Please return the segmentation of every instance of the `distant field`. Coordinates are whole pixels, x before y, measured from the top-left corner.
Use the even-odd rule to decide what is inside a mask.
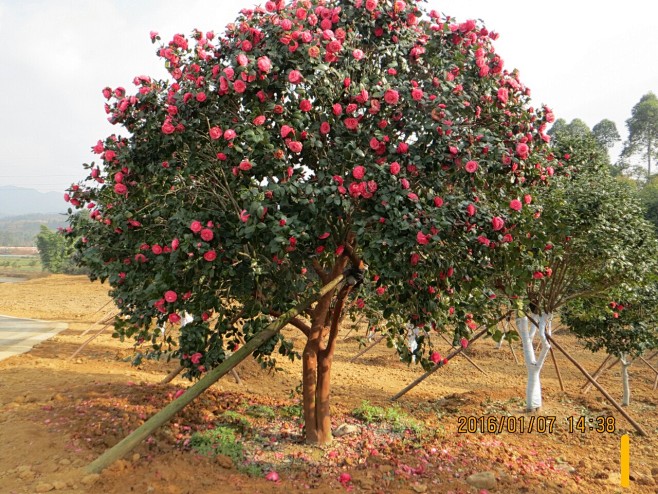
[[[39,256],[26,256],[4,255],[0,255],[0,275],[7,276],[18,275],[32,277],[36,275],[40,275],[43,271]]]

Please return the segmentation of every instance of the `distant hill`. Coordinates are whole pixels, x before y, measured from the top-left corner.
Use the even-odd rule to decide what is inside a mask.
[[[35,245],[35,236],[39,233],[41,225],[45,225],[52,230],[66,226],[66,216],[62,214],[32,214],[28,215],[24,215],[4,217],[0,217],[0,246],[23,247],[31,246]]]
[[[19,215],[40,214],[50,214],[65,213],[68,205],[64,202],[63,193],[53,192],[44,193],[33,189],[10,186],[0,186],[0,218]]]

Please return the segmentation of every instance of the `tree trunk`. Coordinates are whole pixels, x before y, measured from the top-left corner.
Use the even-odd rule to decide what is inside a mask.
[[[521,337],[525,363],[527,371],[526,404],[526,410],[529,411],[539,410],[542,405],[542,397],[540,377],[541,371],[549,353],[550,347],[546,335],[550,336],[552,315],[543,313],[538,318],[537,325],[531,331],[528,327],[530,323],[527,317],[516,318],[517,329]],[[535,352],[533,346],[533,337],[538,332],[541,343],[541,350],[538,357],[535,356]],[[530,315],[534,319],[538,316]]]
[[[630,403],[630,386],[628,369],[632,363],[626,354],[622,354],[621,357],[622,371],[621,369],[623,391],[622,406],[628,406]]]
[[[306,438],[306,442],[310,444],[329,444],[332,440],[330,405],[330,378],[336,339],[344,304],[351,290],[351,286],[345,285],[338,292],[332,291],[320,299],[311,313],[311,327],[302,357],[303,361],[303,404]],[[333,267],[331,276],[342,273],[348,261],[347,258],[341,258]]]

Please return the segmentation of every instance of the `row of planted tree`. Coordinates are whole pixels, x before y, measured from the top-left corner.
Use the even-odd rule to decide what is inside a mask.
[[[548,351],[552,317],[557,314],[592,346],[629,359],[656,345],[654,325],[656,237],[629,185],[610,176],[605,151],[589,136],[567,134],[552,140],[547,131],[554,118],[548,107],[532,107],[527,89],[493,49],[495,34],[473,21],[458,23],[411,0],[278,0],[244,12],[222,33],[194,31],[191,38],[178,34],[157,49],[171,77],[167,81],[136,76],[134,95],[122,88],[104,89],[109,120],[125,130],[94,145],[101,162],[85,165],[89,177],[69,189],[71,234],[90,276],[108,281],[119,311],[117,334],[152,342],[154,355],[174,345],[188,376],[196,378],[214,369],[282,313],[307,339],[301,353],[278,331],[253,353],[265,365],[274,365],[274,355],[302,359],[305,432],[309,443],[331,441],[330,378],[337,336],[344,316],[363,315],[397,347],[402,360],[419,362],[426,370],[443,365],[433,348],[447,331],[456,343],[501,317],[501,306],[513,312],[523,344],[528,374],[527,408],[541,406],[539,374]],[[293,317],[288,310],[338,277],[343,281]],[[194,315],[176,341],[158,325],[179,322],[185,313]],[[413,352],[405,344],[408,322],[420,331]],[[543,341],[539,356],[531,349],[534,335]]]

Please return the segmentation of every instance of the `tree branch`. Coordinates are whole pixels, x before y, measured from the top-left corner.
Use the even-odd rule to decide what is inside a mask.
[[[303,321],[295,317],[288,321],[288,325],[289,324],[295,327],[301,331],[305,336],[309,337],[311,332],[311,327]],[[277,318],[281,316],[281,313],[274,311],[269,311],[269,314]]]

